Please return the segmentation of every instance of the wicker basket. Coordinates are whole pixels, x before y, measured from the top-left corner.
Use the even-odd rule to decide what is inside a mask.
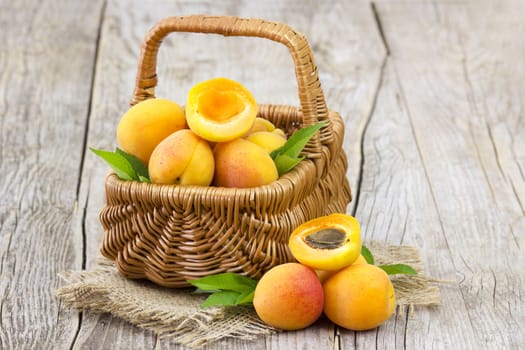
[[[157,83],[156,70],[156,57],[162,39],[171,32],[193,32],[221,34],[227,36],[250,36],[266,38],[287,45],[294,62],[301,107],[277,105],[259,105],[259,116],[269,120],[290,135],[298,126],[307,126],[323,120],[329,121],[309,142],[303,152],[305,159],[291,171],[269,185],[252,188],[233,188],[169,185],[162,185],[120,180],[113,172],[106,177],[106,204],[99,216],[104,229],[101,251],[104,256],[115,260],[119,270],[124,276],[134,279],[145,278],[165,287],[186,287],[188,279],[229,271],[257,278],[273,266],[294,260],[288,249],[287,242],[293,228],[309,219],[335,212],[344,212],[351,199],[350,187],[346,178],[347,160],[342,147],[344,128],[341,116],[327,108],[311,49],[305,37],[284,24],[257,19],[230,17],[190,16],[165,18],[148,33],[143,43],[134,94],[131,104],[154,97],[154,90]]]

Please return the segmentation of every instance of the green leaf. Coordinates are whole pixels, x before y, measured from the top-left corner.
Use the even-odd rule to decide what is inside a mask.
[[[368,264],[373,264],[375,263],[373,255],[369,249],[366,246],[362,245],[361,251],[361,255],[364,257]]]
[[[107,151],[103,150],[99,150],[92,148],[90,148],[91,151],[100,157],[115,171],[119,178],[126,180],[138,180],[138,176],[129,161],[123,155],[116,152]]]
[[[271,157],[274,158],[281,154],[285,154],[291,158],[296,158],[313,135],[325,125],[327,124],[327,121],[322,121],[310,126],[304,127],[296,131],[286,142],[283,146],[278,149],[271,152]]]
[[[279,154],[274,160],[274,162],[278,171],[279,176],[283,175],[284,174],[294,168],[298,163],[304,159],[304,157],[292,158],[289,156],[285,154]]]
[[[280,176],[294,168],[298,163],[304,159],[304,157],[299,157],[299,155],[307,143],[315,133],[327,123],[327,121],[323,121],[312,125],[299,129],[289,138],[283,146],[271,152],[270,155],[276,165],[279,175]]]
[[[257,285],[257,281],[253,279],[234,273],[222,273],[220,274],[212,275],[201,278],[187,281],[192,285],[197,287],[196,293],[212,293],[201,306],[206,307],[217,305],[229,306],[234,305],[249,304],[253,302],[254,293]]]
[[[236,302],[240,294],[239,292],[231,291],[219,291],[210,295],[204,302],[201,306],[202,308],[209,307],[219,305],[225,306],[229,306],[236,305]]]
[[[417,271],[415,269],[408,265],[404,264],[390,264],[388,265],[380,265],[379,267],[384,270],[387,274],[391,275],[398,274],[403,274],[416,275]]]
[[[234,291],[240,293],[248,292],[254,290],[258,282],[248,277],[247,277],[234,273],[222,273],[220,274],[212,275],[201,278],[187,281],[192,285],[202,290],[207,291],[217,291],[221,290],[226,291]]]
[[[151,181],[148,177],[144,177],[139,175],[139,177],[138,175],[140,181],[142,182],[151,183]]]
[[[150,182],[149,178],[149,174],[147,166],[139,159],[133,155],[128,153],[117,147],[115,153],[117,153],[123,156],[131,165],[137,175],[138,179],[141,181],[146,182]]]
[[[237,305],[245,304],[249,304],[253,303],[254,294],[255,290],[252,290],[252,291],[241,293],[238,296],[236,302]]]

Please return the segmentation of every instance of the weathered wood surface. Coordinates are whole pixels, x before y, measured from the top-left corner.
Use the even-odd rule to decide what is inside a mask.
[[[525,40],[525,2],[443,1],[430,2],[398,1],[245,1],[0,1],[0,189],[0,349],[178,349],[182,348],[110,316],[69,310],[58,303],[52,292],[60,285],[59,271],[91,267],[97,257],[102,233],[97,214],[103,204],[103,182],[108,168],[86,150],[87,146],[112,149],[116,124],[128,105],[134,82],[138,53],[143,36],[156,21],[168,15],[203,13],[259,17],[285,22],[305,34],[312,45],[329,107],[341,113],[347,123],[344,146],[349,159],[348,177],[355,197],[347,210],[361,221],[364,238],[420,246],[430,276],[453,281],[441,287],[443,305],[435,308],[416,308],[397,315],[376,330],[358,333],[338,329],[324,319],[305,331],[283,333],[249,343],[229,339],[208,349],[374,349],[520,349],[525,342],[524,277],[525,185]],[[291,58],[285,48],[267,40],[175,33],[163,42],[160,52],[157,95],[183,102],[191,84],[215,76],[225,76],[245,82],[260,103],[298,104]]]

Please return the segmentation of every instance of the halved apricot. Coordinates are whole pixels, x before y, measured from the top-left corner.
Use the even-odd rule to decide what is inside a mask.
[[[359,258],[362,244],[361,242],[359,222],[352,216],[340,213],[330,214],[331,215],[316,218],[299,225],[292,233],[289,240],[289,247],[294,257],[301,263],[315,269],[332,271],[341,269],[352,264]]]
[[[215,78],[197,84],[191,88],[189,92],[186,107],[186,118],[188,125],[192,131],[204,139],[213,142],[226,142],[245,135],[252,127],[257,116],[258,108],[255,100],[251,92],[238,82],[225,78]]]

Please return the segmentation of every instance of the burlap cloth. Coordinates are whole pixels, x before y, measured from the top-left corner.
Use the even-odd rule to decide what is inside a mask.
[[[215,307],[203,309],[199,306],[207,296],[193,293],[193,289],[170,289],[159,287],[149,282],[126,279],[118,273],[113,261],[101,258],[91,271],[71,271],[60,274],[66,284],[56,291],[57,297],[73,308],[95,312],[110,313],[135,325],[152,331],[161,337],[169,337],[177,343],[190,347],[200,347],[218,340],[231,337],[249,340],[278,331],[261,322],[252,307]],[[423,264],[418,249],[414,247],[386,245],[376,242],[371,242],[366,245],[372,251],[377,264],[405,263],[418,270],[418,275],[399,275],[391,276],[394,286],[398,307],[397,312],[404,312],[406,307],[440,305],[440,294],[434,280],[423,275]]]

